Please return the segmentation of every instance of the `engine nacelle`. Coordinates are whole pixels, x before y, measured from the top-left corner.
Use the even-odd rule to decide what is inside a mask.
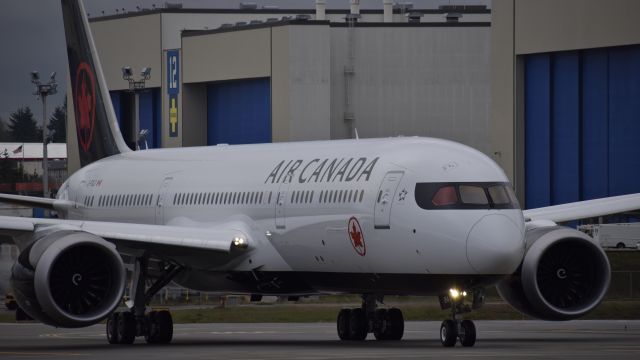
[[[518,271],[498,284],[497,289],[501,297],[517,310],[532,317],[545,320],[569,320],[581,317],[593,309],[602,301],[609,287],[611,272],[608,258],[600,246],[589,236],[579,231],[567,227],[553,226],[528,230],[525,236],[527,247],[524,259]]]
[[[110,314],[118,305],[123,295],[126,274],[122,260],[114,245],[95,235],[81,231],[67,230],[57,230],[41,234],[36,233],[37,238],[32,244],[22,251],[12,270],[11,282],[16,300],[21,308],[33,318],[44,323],[58,327],[83,327],[97,323]]]

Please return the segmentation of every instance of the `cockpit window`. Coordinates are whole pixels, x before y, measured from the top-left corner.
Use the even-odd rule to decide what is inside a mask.
[[[416,183],[415,196],[416,202],[421,208],[430,210],[459,209],[518,209],[519,205],[514,193],[509,183],[466,183]]]
[[[457,203],[458,199],[455,187],[453,186],[445,186],[438,189],[436,193],[432,198],[432,202],[434,206],[442,206],[453,205]]]
[[[483,205],[487,205],[489,202],[485,193],[485,191],[482,187],[473,185],[459,185],[460,196],[463,204]]]
[[[496,205],[504,205],[508,204],[512,201],[511,200],[508,194],[506,187],[502,185],[498,185],[496,186],[492,186],[488,188],[489,193],[492,200]]]

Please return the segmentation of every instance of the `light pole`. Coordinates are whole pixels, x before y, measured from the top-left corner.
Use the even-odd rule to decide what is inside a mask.
[[[134,80],[132,70],[130,66],[124,66],[122,69],[122,75],[123,79],[128,81],[129,85],[129,91],[134,93],[134,106],[133,106],[135,126],[135,132],[137,133],[136,144],[136,149],[140,149],[139,144],[143,138],[148,149],[146,138],[148,133],[148,129],[139,129],[139,93],[145,90],[145,82],[150,79],[151,67],[143,67],[141,71],[139,80]]]
[[[56,72],[52,72],[48,83],[44,84],[40,82],[38,70],[31,72],[31,82],[37,87],[33,94],[42,99],[43,107],[43,123],[42,127],[43,137],[43,174],[42,178],[43,186],[43,197],[48,198],[49,196],[48,181],[48,173],[47,132],[46,100],[48,95],[53,95],[57,93],[57,84],[55,80]]]

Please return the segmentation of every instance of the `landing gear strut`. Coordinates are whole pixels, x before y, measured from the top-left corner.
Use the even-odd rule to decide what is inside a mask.
[[[462,314],[469,312],[473,309],[478,309],[484,304],[484,292],[482,289],[474,291],[473,296],[473,302],[471,306],[464,304],[464,300],[467,295],[464,291],[461,292],[451,288],[449,295],[443,295],[439,297],[440,303],[442,310],[451,308],[451,319],[447,319],[442,322],[440,329],[440,339],[443,346],[448,347],[453,347],[459,339],[462,346],[467,347],[474,346],[476,339],[476,327],[472,320],[462,320]]]
[[[368,294],[363,296],[362,306],[360,308],[348,309],[343,309],[339,312],[337,320],[337,330],[339,338],[343,340],[361,341],[365,339],[368,333],[373,333],[377,340],[401,340],[404,330],[404,319],[401,311],[397,308],[385,309],[377,309],[377,301],[382,302],[383,298]]]
[[[147,343],[152,344],[165,344],[171,342],[173,335],[173,321],[169,311],[151,311],[146,314],[146,307],[154,295],[167,284],[183,269],[179,265],[169,264],[162,269],[160,277],[146,290],[146,285],[148,265],[148,258],[144,256],[136,259],[135,269],[133,275],[131,292],[134,301],[126,303],[130,311],[112,313],[107,320],[106,329],[107,339],[110,344],[132,344],[137,336],[144,336]]]

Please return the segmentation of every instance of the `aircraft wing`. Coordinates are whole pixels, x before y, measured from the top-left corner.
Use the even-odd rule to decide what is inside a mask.
[[[30,207],[42,208],[52,210],[59,210],[73,206],[76,203],[69,201],[56,199],[52,199],[40,197],[17,195],[6,194],[0,193],[0,202],[1,202]]]
[[[640,209],[640,193],[603,198],[570,203],[526,210],[523,211],[524,218],[529,221],[546,220],[556,222],[563,222],[587,218],[602,216]]]
[[[18,245],[22,248],[20,241],[21,235],[27,235],[42,228],[50,227],[61,230],[74,230],[83,231],[97,235],[116,244],[120,252],[128,253],[130,251],[146,251],[167,257],[187,251],[199,250],[210,253],[229,254],[235,249],[246,250],[251,248],[252,239],[249,238],[250,231],[245,223],[237,220],[209,225],[205,227],[139,224],[111,222],[34,218],[0,216],[0,234],[12,236]]]

